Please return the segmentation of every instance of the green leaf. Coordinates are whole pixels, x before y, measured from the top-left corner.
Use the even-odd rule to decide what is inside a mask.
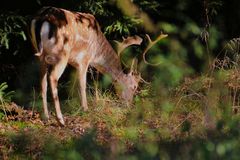
[[[22,36],[24,41],[28,40],[27,39],[25,34],[24,31],[21,31],[20,33]]]

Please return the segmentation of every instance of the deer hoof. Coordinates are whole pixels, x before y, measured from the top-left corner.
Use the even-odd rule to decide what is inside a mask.
[[[88,107],[83,107],[83,110],[86,111],[88,110]]]
[[[45,124],[49,122],[49,115],[47,114],[48,115],[44,114],[41,118],[42,118],[43,123],[45,123]]]
[[[57,118],[57,120],[61,126],[65,126],[65,122],[64,122],[63,118]]]

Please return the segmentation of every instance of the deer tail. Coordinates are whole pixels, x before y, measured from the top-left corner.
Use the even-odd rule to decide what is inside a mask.
[[[33,45],[37,52],[36,54],[35,52],[35,56],[44,56],[44,59],[46,63],[52,65],[56,64],[59,60],[59,56],[58,58],[57,55],[49,53],[45,55],[43,55],[43,48],[46,47],[48,48],[48,46],[53,44],[53,43],[50,39],[51,29],[54,29],[51,24],[47,21],[38,21],[34,19],[31,24],[31,38]]]
[[[36,34],[36,19],[33,19],[31,22],[31,41],[33,45],[33,46],[37,53],[35,53],[36,56],[40,56],[42,53],[40,51],[40,44],[39,46],[37,41]]]

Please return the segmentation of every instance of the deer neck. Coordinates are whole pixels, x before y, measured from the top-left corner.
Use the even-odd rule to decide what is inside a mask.
[[[110,74],[114,82],[123,83],[126,76],[127,75],[123,72],[121,64],[120,59],[115,51],[102,33],[98,35],[97,46],[98,46],[96,52],[93,65],[97,70],[103,73],[107,73]]]

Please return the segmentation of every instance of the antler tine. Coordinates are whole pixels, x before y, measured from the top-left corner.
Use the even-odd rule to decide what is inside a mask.
[[[141,81],[147,84],[151,84],[152,83],[148,82],[141,77],[141,74],[140,77],[140,81]]]
[[[140,45],[142,42],[142,38],[136,35],[134,36],[130,36],[126,38],[122,37],[123,41],[121,42],[115,40],[115,41],[117,44],[117,53],[119,57],[120,55],[123,51],[123,50],[129,46],[134,45]]]
[[[137,62],[138,60],[135,58],[132,60],[131,69],[130,71],[131,74],[133,72],[134,73],[134,71],[137,71],[136,67],[137,68],[137,66],[134,68],[134,64],[136,64],[137,65],[138,63]],[[141,73],[137,72],[137,76],[138,76],[140,82],[143,82],[143,83],[150,84],[150,82],[147,82],[146,80],[143,79],[141,75]],[[134,70],[135,69],[135,70]]]
[[[152,41],[149,35],[147,34],[146,33],[147,40],[148,38],[149,43],[152,43]]]
[[[161,64],[159,63],[161,62],[153,64],[148,62],[146,59],[146,54],[156,43],[164,38],[165,38],[169,35],[165,34],[162,34],[162,32],[153,42],[148,34],[146,34],[146,35],[148,42],[148,46],[146,48],[143,53],[143,60],[146,64],[154,66]]]
[[[135,72],[137,67],[137,59],[135,57],[132,61],[130,70],[130,74],[132,72]],[[135,65],[136,65],[136,66],[135,67]]]

